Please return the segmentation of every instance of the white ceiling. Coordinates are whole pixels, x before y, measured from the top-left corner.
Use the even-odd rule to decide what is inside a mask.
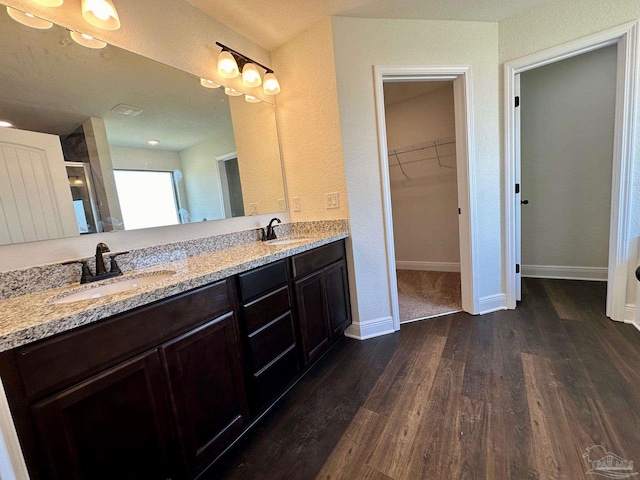
[[[225,24],[255,43],[270,51],[285,43],[325,17],[333,15],[355,17],[374,18],[476,21],[496,22],[526,12],[534,7],[554,0],[294,0],[186,0],[187,2]]]

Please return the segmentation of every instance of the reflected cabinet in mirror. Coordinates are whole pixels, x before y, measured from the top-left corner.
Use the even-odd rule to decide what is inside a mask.
[[[73,42],[67,30],[56,25],[46,30],[36,30],[12,21],[3,5],[0,12],[0,120],[13,124],[0,130],[0,245],[65,237],[105,231],[128,230],[282,211],[286,209],[284,185],[274,106],[266,102],[248,103],[244,96],[228,97],[222,88],[205,88],[195,76],[113,46],[95,50]]]

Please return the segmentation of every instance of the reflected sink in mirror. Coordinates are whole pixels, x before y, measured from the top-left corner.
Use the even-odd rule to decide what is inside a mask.
[[[48,302],[54,304],[63,304],[98,298],[105,296],[132,290],[155,283],[170,277],[176,273],[174,270],[166,270],[162,271],[158,271],[145,274],[127,277],[121,277],[116,280],[112,280],[108,283],[94,285],[89,288],[68,292],[52,297]]]
[[[294,238],[284,238],[271,240],[264,242],[268,245],[279,246],[284,245],[288,245],[305,242],[311,239],[308,237],[296,237]]]

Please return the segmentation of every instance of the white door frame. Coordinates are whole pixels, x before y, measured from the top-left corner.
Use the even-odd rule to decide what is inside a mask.
[[[386,242],[386,263],[394,331],[400,329],[395,253],[387,143],[383,83],[391,81],[453,81],[454,89],[458,202],[461,212],[459,220],[462,304],[465,311],[474,314],[480,313],[478,290],[477,269],[473,267],[477,249],[475,224],[477,215],[474,199],[476,198],[475,177],[473,166],[475,162],[471,81],[471,66],[403,66],[375,65],[374,74],[380,169],[383,193],[384,230]]]
[[[635,107],[637,95],[637,58],[638,22],[632,22],[506,63],[504,68],[505,162],[504,204],[505,218],[505,241],[504,274],[506,285],[507,308],[516,308],[516,282],[515,263],[516,242],[520,240],[516,227],[515,166],[520,154],[516,150],[516,136],[520,133],[516,130],[514,101],[515,95],[515,76],[520,73],[610,45],[617,44],[617,75],[611,209],[609,247],[607,300],[606,315],[615,320],[624,320],[626,305],[627,282],[630,253],[629,223],[630,219],[632,170],[634,153]]]

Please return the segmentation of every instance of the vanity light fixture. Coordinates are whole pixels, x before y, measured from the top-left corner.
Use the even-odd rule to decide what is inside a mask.
[[[64,2],[64,0],[31,0],[35,3],[43,6],[50,7],[57,7],[61,6]]]
[[[73,40],[78,44],[88,48],[95,49],[101,49],[106,47],[107,43],[103,41],[96,39],[88,34],[82,33],[75,31],[70,31],[70,35]]]
[[[208,79],[204,78],[200,78],[200,83],[203,87],[212,89],[219,88],[221,85]]]
[[[4,120],[0,120],[0,128],[10,128],[14,126],[12,123]]]
[[[276,95],[281,91],[279,83],[275,75],[273,70],[230,48],[218,42],[215,43],[223,49],[218,58],[218,74],[224,78],[235,78],[242,72],[243,85],[247,87],[256,87],[263,84],[263,92],[267,95]],[[257,68],[258,66],[265,70],[265,75],[262,79]]]
[[[81,5],[83,18],[89,23],[94,26],[106,30],[115,30],[119,29],[121,25],[118,14],[112,1],[113,0],[82,0]]]
[[[225,87],[225,93],[229,96],[239,96],[243,95],[242,92],[240,92],[230,87]]]
[[[260,99],[256,97],[251,95],[245,94],[245,101],[249,103],[260,103],[261,101]]]
[[[8,6],[6,6],[7,13],[12,19],[24,25],[29,27],[43,30],[51,28],[53,25],[53,23],[46,20],[40,18],[30,13],[21,11]]]
[[[156,146],[160,143],[159,140],[153,139],[149,139],[147,143],[152,146]]]

